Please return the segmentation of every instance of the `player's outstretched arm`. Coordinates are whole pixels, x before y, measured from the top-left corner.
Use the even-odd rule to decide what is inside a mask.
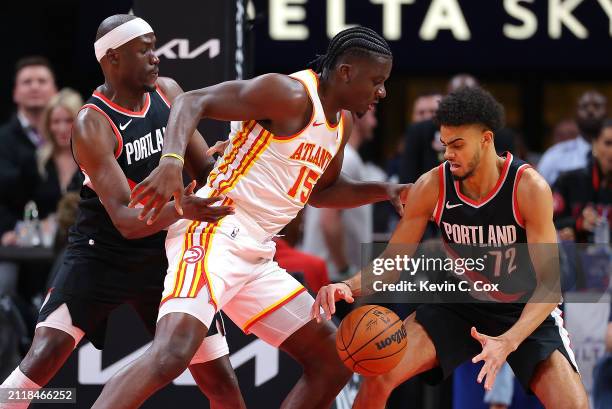
[[[188,141],[185,153],[185,162],[184,167],[188,175],[197,182],[196,190],[203,186],[208,176],[214,165],[213,155],[208,153],[209,148],[204,138],[196,128]],[[171,78],[165,77],[160,77],[157,81],[157,85],[172,105],[176,98],[184,92],[178,83]],[[181,162],[175,161],[177,164]]]
[[[526,230],[530,257],[535,271],[537,283],[535,290],[530,300],[525,306],[518,321],[505,333],[498,337],[492,337],[479,333],[475,327],[471,331],[472,336],[481,343],[483,350],[480,354],[473,358],[473,362],[486,361],[476,380],[480,383],[486,378],[485,389],[490,390],[500,367],[506,360],[507,356],[517,348],[546,318],[560,302],[560,281],[556,231],[553,222],[553,207],[552,194],[549,186],[543,178],[533,169],[528,169],[523,174],[519,182],[517,193],[519,211],[523,218]]]
[[[400,215],[403,215],[403,203],[410,185],[395,184],[375,182],[358,182],[353,180],[341,173],[344,154],[344,148],[350,137],[352,129],[352,116],[350,112],[344,110],[343,115],[345,121],[343,139],[338,152],[316,184],[309,199],[308,204],[314,207],[323,208],[351,208],[382,201],[390,200]]]
[[[165,228],[180,218],[171,204],[164,204],[160,217],[156,223],[149,225],[142,223],[138,218],[141,209],[132,209],[127,206],[130,198],[130,190],[127,180],[114,155],[117,145],[117,141],[107,120],[99,113],[90,109],[85,109],[79,113],[73,129],[72,141],[75,157],[79,165],[89,177],[91,186],[97,194],[118,231],[127,239],[134,239],[148,236]],[[201,199],[191,194],[195,185],[191,185],[183,192],[188,195],[185,216],[202,221],[216,221],[225,215],[231,213],[233,209],[226,207],[209,207],[220,198]]]
[[[148,220],[155,221],[163,204],[164,204],[174,195],[177,212],[181,212],[182,191],[183,187],[181,175],[182,163],[176,156],[184,157],[187,144],[201,118],[208,118],[227,121],[234,120],[257,120],[282,121],[288,118],[302,118],[308,107],[308,95],[301,84],[287,76],[278,74],[267,74],[250,80],[230,81],[204,88],[187,92],[177,96],[173,102],[164,139],[163,155],[177,155],[163,157],[158,167],[142,182],[135,189],[131,199],[139,200],[146,197],[142,217],[145,218],[150,209],[156,209]]]
[[[438,169],[436,168],[421,176],[407,194],[404,214],[393,234],[386,249],[378,258],[394,258],[398,254],[410,256],[420,242],[428,221],[432,216],[437,203],[439,186],[438,177]],[[319,290],[310,315],[319,322],[321,318],[320,310],[322,309],[326,318],[330,319],[336,310],[335,303],[342,298],[349,303],[353,302],[353,296],[367,295],[362,293],[362,288],[371,288],[371,283],[367,282],[375,275],[368,272],[364,274],[360,272],[345,281],[324,286]],[[387,271],[382,279],[386,282],[393,282],[398,280],[400,272]],[[371,269],[372,265],[366,268]]]

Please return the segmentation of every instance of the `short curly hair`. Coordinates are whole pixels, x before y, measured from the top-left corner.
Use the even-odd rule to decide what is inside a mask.
[[[491,131],[495,132],[504,126],[504,108],[489,92],[479,87],[463,87],[454,91],[446,96],[441,100],[434,120],[438,126],[453,126],[472,125],[479,124],[484,126]]]

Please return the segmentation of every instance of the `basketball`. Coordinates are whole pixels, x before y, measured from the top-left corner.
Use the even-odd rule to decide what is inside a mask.
[[[377,305],[364,305],[354,310],[342,320],[336,335],[336,347],[340,358],[346,366],[354,372],[367,376],[379,375],[388,372],[400,362],[405,352],[407,345],[407,333],[402,321],[395,313],[388,309]]]

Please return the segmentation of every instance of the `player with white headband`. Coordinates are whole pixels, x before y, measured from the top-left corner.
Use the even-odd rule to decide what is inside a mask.
[[[113,310],[124,303],[133,306],[150,332],[154,333],[167,265],[164,244],[167,227],[182,217],[203,222],[214,222],[233,211],[229,206],[211,206],[218,198],[203,199],[191,194],[196,186],[205,182],[214,162],[205,154],[208,148],[202,136],[196,130],[192,136],[184,158],[179,155],[162,155],[161,149],[172,101],[183,91],[173,79],[158,77],[159,60],[154,52],[156,38],[151,26],[140,18],[128,15],[114,15],[104,20],[99,26],[94,47],[106,81],[97,88],[78,114],[73,127],[72,146],[75,159],[85,176],[76,222],[70,229],[69,244],[40,312],[32,346],[24,359],[0,387],[36,390],[47,384],[62,366],[84,336],[99,349],[103,348],[108,317]],[[244,408],[245,404],[228,357],[229,352],[221,318],[217,316],[207,336],[196,350],[189,369],[202,390],[210,400],[212,408]],[[129,208],[131,188],[148,176],[160,161],[181,161],[193,181],[186,189],[180,216],[173,203],[167,203],[156,223],[146,224],[138,220],[139,209]],[[29,407],[29,400],[13,403],[0,403],[0,409],[21,409]],[[164,350],[164,361],[170,363],[179,355]]]

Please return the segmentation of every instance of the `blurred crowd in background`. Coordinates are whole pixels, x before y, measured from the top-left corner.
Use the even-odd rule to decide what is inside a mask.
[[[11,331],[0,331],[0,380],[18,364],[31,341],[37,313],[45,298],[48,282],[55,269],[67,240],[67,232],[75,217],[83,176],[73,158],[70,145],[71,127],[88,91],[80,89],[83,82],[58,85],[53,67],[44,56],[33,55],[18,59],[11,79],[13,110],[1,113],[0,117],[8,119],[0,127],[0,328],[11,328]],[[554,200],[554,216],[559,238],[573,274],[569,290],[576,292],[605,288],[610,285],[610,237],[612,218],[612,121],[608,103],[609,89],[583,87],[575,96],[570,114],[555,121],[546,135],[528,135],[516,126],[514,107],[508,107],[509,126],[495,135],[495,146],[500,154],[507,151],[535,167],[551,186]],[[432,119],[442,96],[464,86],[480,86],[479,79],[467,73],[460,73],[449,78],[430,81],[401,94],[403,99],[393,98],[379,105],[382,112],[371,111],[357,119],[344,153],[343,173],[352,179],[413,183],[422,174],[444,161],[444,148],[439,139],[439,130]],[[310,290],[315,293],[323,285],[350,277],[361,267],[362,244],[388,240],[399,218],[388,202],[349,210],[306,208],[276,239],[277,248],[276,259],[281,266],[300,277]],[[596,304],[598,320],[593,327],[602,348],[596,351],[596,363],[583,376],[596,408],[609,407],[612,397],[612,315],[608,301]],[[466,363],[452,380],[434,390],[415,379],[403,385],[395,394],[410,394],[414,407],[424,407],[425,401],[439,400],[439,407],[450,407],[444,400],[452,399],[455,407],[476,408],[468,389],[482,387],[474,382],[478,370]],[[510,369],[506,366],[498,376],[494,390],[486,394],[477,405],[490,408],[539,407],[537,401],[517,389]],[[606,251],[589,257],[608,257],[603,272],[588,268],[589,262],[576,255],[576,249],[585,244],[595,244]],[[380,121],[388,121],[401,116],[401,133],[392,135],[380,134],[399,126],[378,127]],[[485,85],[504,105],[508,93]],[[423,240],[437,239],[439,233],[432,222]],[[339,315],[348,313],[350,306],[339,306]],[[526,143],[531,138],[537,138],[540,143]],[[441,387],[454,393],[439,393]],[[581,341],[573,339],[573,348]]]

